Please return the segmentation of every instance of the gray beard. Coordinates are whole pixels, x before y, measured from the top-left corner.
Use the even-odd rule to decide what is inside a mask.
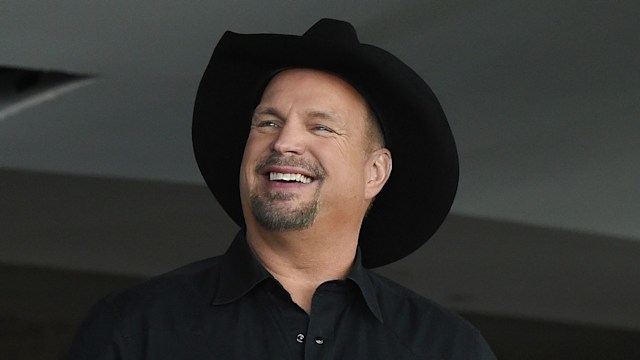
[[[273,193],[262,197],[256,194],[250,194],[250,200],[251,210],[254,217],[257,222],[268,230],[282,231],[287,230],[303,230],[309,228],[314,222],[318,212],[318,200],[317,198],[309,202],[302,204],[296,208],[289,208],[280,206],[279,202],[289,200],[295,195],[283,193]]]

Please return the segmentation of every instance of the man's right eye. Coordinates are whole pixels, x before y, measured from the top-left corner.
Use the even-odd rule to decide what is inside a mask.
[[[269,120],[265,120],[257,122],[256,127],[277,127],[278,125],[275,121]]]

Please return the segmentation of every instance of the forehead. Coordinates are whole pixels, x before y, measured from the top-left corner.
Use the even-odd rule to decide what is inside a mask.
[[[277,74],[269,82],[264,91],[258,108],[266,106],[298,106],[307,107],[311,110],[322,111],[346,111],[352,114],[364,114],[367,108],[364,98],[348,83],[337,76],[326,72],[310,69],[288,69]]]

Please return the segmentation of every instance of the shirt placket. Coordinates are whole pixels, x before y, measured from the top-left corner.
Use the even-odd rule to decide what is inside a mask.
[[[336,347],[335,330],[339,320],[338,317],[343,311],[347,304],[347,290],[337,282],[330,282],[321,285],[315,292],[312,302],[312,308],[306,335],[305,350],[305,359],[309,360],[328,359],[332,359]]]
[[[276,281],[273,280],[265,284],[266,291],[262,291],[258,293],[260,301],[271,320],[271,324],[278,330],[266,336],[278,338],[279,349],[278,353],[287,359],[304,359],[304,346],[307,342],[306,333],[308,326],[309,319],[306,313],[297,305],[292,301],[288,292]],[[271,358],[281,358],[273,356],[275,354],[270,354]]]

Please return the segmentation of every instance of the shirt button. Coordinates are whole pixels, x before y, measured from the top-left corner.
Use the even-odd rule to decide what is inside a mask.
[[[323,338],[318,336],[318,337],[315,338],[315,343],[319,345],[322,345],[324,343],[324,339]]]
[[[296,341],[299,343],[303,343],[304,341],[305,335],[301,333],[298,333],[296,337]]]

